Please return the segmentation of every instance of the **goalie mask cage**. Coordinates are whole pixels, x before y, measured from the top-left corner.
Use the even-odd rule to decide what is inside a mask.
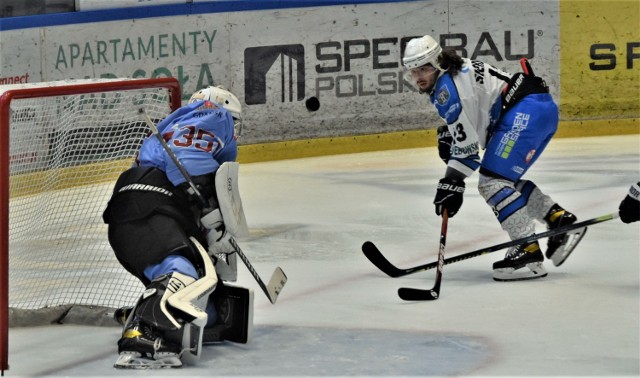
[[[113,308],[134,304],[143,287],[141,283],[120,266],[107,240],[107,227],[102,220],[102,215],[119,174],[131,166],[142,141],[150,132],[138,112],[142,106],[152,119],[160,120],[182,105],[179,82],[172,78],[152,79],[92,79],[0,86],[0,307],[0,369],[8,370],[8,325],[36,325],[38,317],[51,324],[75,307],[99,309]]]

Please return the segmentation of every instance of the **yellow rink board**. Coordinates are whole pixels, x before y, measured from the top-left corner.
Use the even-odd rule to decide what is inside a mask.
[[[243,163],[289,159],[318,156],[376,151],[410,148],[416,148],[437,146],[436,129],[429,129],[370,135],[325,138],[321,138],[310,140],[290,141],[240,146],[238,161]],[[623,119],[588,120],[578,121],[561,121],[555,138],[564,137],[598,136],[609,135],[636,134],[640,133],[640,118]]]
[[[560,34],[561,38],[560,59],[560,104],[561,119],[640,118],[640,0],[560,0]]]
[[[436,129],[429,129],[380,134],[279,142],[239,146],[238,162],[242,163],[261,162],[319,156],[400,149],[437,146]],[[115,181],[120,173],[129,167],[132,162],[123,160],[89,164],[68,168],[12,176],[10,182],[10,196],[13,198],[40,193],[44,190],[57,190],[85,185]],[[592,120],[561,122],[555,138],[570,137],[640,134],[640,118],[612,120]],[[53,188],[48,182],[52,176],[56,178]],[[95,172],[104,172],[97,176]]]

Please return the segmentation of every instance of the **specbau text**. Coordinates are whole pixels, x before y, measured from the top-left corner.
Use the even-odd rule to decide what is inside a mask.
[[[315,86],[316,96],[320,97],[322,93],[333,94],[337,97],[348,97],[400,93],[406,90],[417,91],[406,78],[401,64],[403,51],[408,41],[416,36],[408,37],[389,37],[320,42],[315,45],[315,55],[316,63],[314,67],[316,73]],[[498,41],[490,32],[482,32],[476,40],[463,33],[443,34],[439,36],[440,44],[445,48],[453,49],[461,56],[473,59],[492,58],[496,61],[516,61],[522,58],[533,58],[535,54],[534,37],[543,33],[528,29],[526,33],[514,33],[506,30]],[[520,38],[512,38],[516,34]],[[498,45],[504,46],[501,50]]]

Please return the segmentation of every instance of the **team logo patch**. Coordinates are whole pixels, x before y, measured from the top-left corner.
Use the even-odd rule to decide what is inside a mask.
[[[530,150],[525,159],[526,164],[529,164],[530,162],[533,158],[535,155],[536,151],[535,149],[531,151]]]
[[[450,97],[450,94],[448,90],[447,86],[443,86],[438,93],[436,97],[437,97],[437,103],[442,106],[443,105],[447,103]]]

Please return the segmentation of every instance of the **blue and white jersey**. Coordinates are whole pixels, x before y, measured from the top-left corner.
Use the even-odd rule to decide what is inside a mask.
[[[447,124],[453,139],[450,159],[447,166],[460,172],[468,177],[480,166],[479,150],[485,147],[489,133],[500,117],[501,105],[501,94],[511,75],[483,62],[463,58],[464,63],[462,68],[455,76],[445,71],[437,80],[433,92],[430,96],[430,100],[435,106],[440,116]]]
[[[234,127],[234,122],[230,114],[223,108],[209,101],[197,101],[179,108],[158,124],[158,130],[171,149],[190,175],[196,176],[215,172],[222,163],[229,161],[235,161],[237,157],[237,145]],[[186,181],[170,157],[163,148],[156,136],[150,135],[143,142],[138,155],[137,163],[141,166],[152,166],[163,170],[174,185],[178,185]]]

